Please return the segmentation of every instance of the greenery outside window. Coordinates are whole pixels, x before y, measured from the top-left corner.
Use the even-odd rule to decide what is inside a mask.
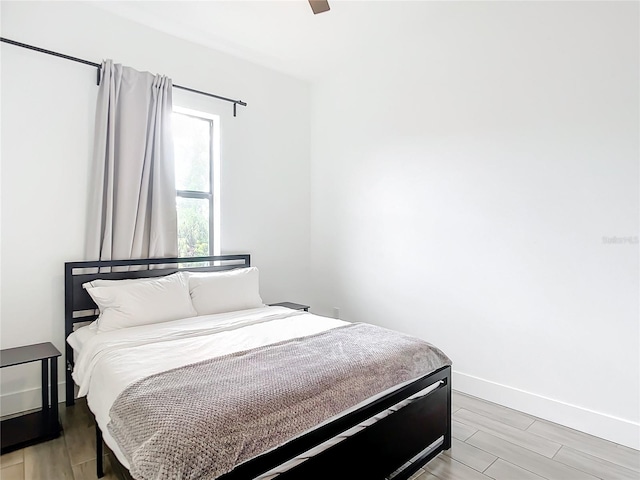
[[[178,228],[178,253],[180,257],[215,255],[220,253],[219,213],[219,117],[201,112],[175,107],[172,118],[175,155],[177,197],[176,201]]]

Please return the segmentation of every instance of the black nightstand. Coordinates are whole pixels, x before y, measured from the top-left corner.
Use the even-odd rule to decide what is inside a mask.
[[[280,306],[296,310],[302,310],[308,312],[310,307],[311,306],[288,302],[283,302],[279,303],[269,304],[269,306]]]
[[[18,365],[38,361],[42,362],[42,410],[5,420],[0,423],[1,437],[1,450],[2,454],[30,445],[55,438],[60,435],[60,425],[58,415],[58,401],[57,358],[62,354],[49,342],[1,350],[0,351],[0,368]]]

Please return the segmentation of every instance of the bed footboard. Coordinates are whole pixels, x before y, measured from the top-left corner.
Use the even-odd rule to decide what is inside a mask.
[[[419,399],[362,431],[317,455],[278,477],[279,480],[306,479],[346,478],[389,479],[399,480],[408,478],[432,458],[445,449],[445,444],[450,441],[447,408],[448,389],[444,387],[436,390],[427,396]]]

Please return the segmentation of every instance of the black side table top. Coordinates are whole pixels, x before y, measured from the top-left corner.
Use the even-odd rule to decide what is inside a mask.
[[[282,303],[277,303],[269,304],[269,306],[280,306],[296,310],[302,310],[309,311],[307,310],[311,307],[307,305],[306,305],[289,302],[280,302]]]
[[[49,342],[36,344],[0,350],[0,368],[51,358],[60,356],[61,355],[60,351]]]

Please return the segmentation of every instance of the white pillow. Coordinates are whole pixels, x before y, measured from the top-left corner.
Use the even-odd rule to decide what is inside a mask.
[[[101,314],[98,319],[98,332],[104,332],[124,328],[155,323],[159,323],[197,315],[190,298],[187,279],[180,272],[171,275],[143,282],[133,282],[115,286],[87,288],[88,292],[100,309]]]
[[[189,290],[194,308],[199,315],[214,314],[260,307],[264,306],[259,293],[259,273],[257,267],[250,267],[225,271],[201,273],[189,273]]]

